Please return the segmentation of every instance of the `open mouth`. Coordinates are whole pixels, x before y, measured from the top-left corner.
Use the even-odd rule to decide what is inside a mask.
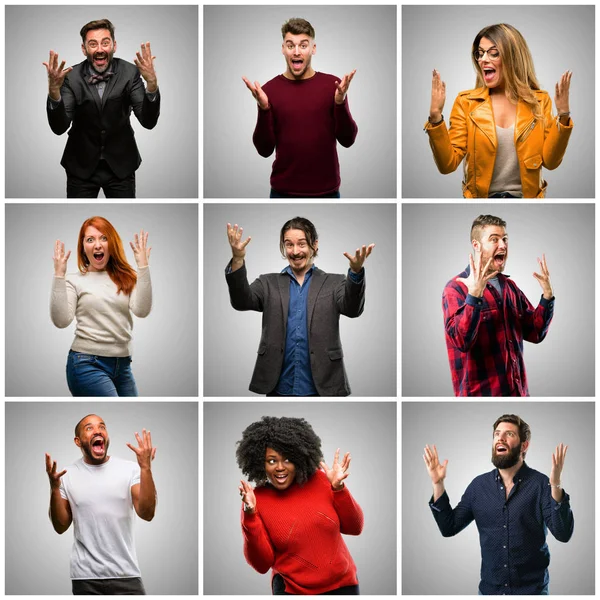
[[[494,79],[496,72],[496,70],[490,67],[484,67],[483,70],[482,68],[483,72],[484,79],[486,82],[490,82]]]
[[[100,456],[104,454],[105,450],[105,442],[103,438],[102,437],[98,437],[93,440],[92,445],[92,451],[94,455],[98,455]]]
[[[102,66],[106,64],[108,59],[108,55],[105,53],[98,53],[94,55],[93,59],[95,64]]]
[[[276,483],[280,484],[284,484],[287,480],[289,476],[287,473],[285,474],[277,474],[273,475],[273,478]]]
[[[99,263],[101,263],[104,259],[105,255],[104,252],[94,252],[93,256],[95,261]]]
[[[504,445],[503,444],[500,444],[496,445],[496,454],[503,454],[508,452],[508,448]]]
[[[294,70],[299,70],[302,68],[304,61],[300,59],[292,59],[292,65]]]
[[[497,253],[494,257],[494,262],[497,268],[503,265],[504,265],[506,257],[506,253],[502,252],[501,253]]]

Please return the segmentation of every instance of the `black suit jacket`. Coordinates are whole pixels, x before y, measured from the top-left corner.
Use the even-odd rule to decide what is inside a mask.
[[[351,318],[360,316],[364,310],[366,278],[364,271],[361,283],[356,283],[349,277],[339,274],[330,274],[314,267],[307,304],[309,347],[312,377],[320,396],[348,396],[351,392],[343,361],[343,352],[339,332],[339,316],[344,315]],[[290,277],[285,272],[262,275],[249,285],[245,266],[226,275],[232,307],[237,310],[252,310],[262,312],[262,333],[255,368],[249,389],[255,393],[268,394],[276,387],[283,365],[289,304]]]
[[[102,155],[114,173],[121,179],[131,175],[139,166],[141,161],[130,122],[132,108],[143,128],[151,129],[156,125],[160,110],[160,97],[159,92],[153,102],[148,99],[142,79],[136,65],[114,57],[109,68],[115,73],[107,82],[101,100],[95,85],[87,82],[89,68],[87,60],[75,66],[66,77],[61,89],[61,100],[57,107],[52,108],[49,97],[47,101],[48,120],[53,133],[60,135],[69,129],[69,138],[61,162],[67,172],[81,179],[88,179],[95,170]]]

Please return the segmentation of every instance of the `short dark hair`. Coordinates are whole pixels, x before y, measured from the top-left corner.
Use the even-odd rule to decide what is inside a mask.
[[[317,257],[318,250],[315,245],[318,240],[318,235],[315,226],[308,219],[301,217],[295,217],[295,218],[288,220],[283,226],[280,233],[280,250],[283,257],[286,258],[284,239],[285,233],[291,229],[297,229],[303,231],[305,234],[307,243],[313,253],[313,257]]]
[[[267,448],[272,448],[295,466],[296,480],[300,485],[307,481],[319,469],[319,464],[323,459],[321,448],[321,441],[310,425],[304,418],[263,416],[261,420],[253,423],[244,430],[241,440],[237,442],[236,457],[238,466],[250,481],[254,481],[259,486],[265,485],[267,478],[265,467],[265,456]]]
[[[505,422],[511,423],[517,425],[519,430],[519,434],[520,442],[522,443],[531,439],[531,430],[528,424],[522,419],[518,415],[510,414],[504,414],[495,421],[493,428],[494,433],[500,423]],[[523,459],[525,456],[526,452],[523,452]]]
[[[484,228],[491,225],[506,228],[506,222],[502,219],[498,217],[491,215],[479,215],[473,222],[471,229],[471,234],[470,241],[475,239],[481,242],[481,233]]]
[[[79,429],[83,421],[89,417],[90,416],[99,416],[94,413],[90,413],[82,418],[77,424],[75,427],[75,437],[79,437]]]
[[[105,29],[109,30],[111,37],[114,43],[115,38],[114,31],[115,29],[112,23],[107,19],[97,20],[91,21],[85,25],[81,28],[80,33],[84,46],[86,42],[86,36],[88,32],[92,30]]]
[[[285,34],[290,33],[296,35],[305,34],[314,39],[315,37],[315,33],[314,29],[310,23],[306,20],[301,18],[291,18],[283,24],[281,30],[282,36],[285,40]]]

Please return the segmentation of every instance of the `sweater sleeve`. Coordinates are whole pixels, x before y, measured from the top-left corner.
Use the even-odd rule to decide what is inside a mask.
[[[358,131],[357,123],[352,118],[349,108],[348,100],[347,96],[342,104],[334,103],[335,133],[336,138],[343,147],[348,147],[352,146],[356,138]]]
[[[150,313],[152,306],[152,288],[149,267],[143,267],[138,270],[137,276],[138,274],[136,285],[130,296],[129,306],[132,313],[139,318],[144,318]]]
[[[54,276],[52,285],[50,305],[50,313],[51,319],[54,325],[59,328],[65,328],[74,320],[77,303],[77,293],[73,284],[64,277],[58,277]]]
[[[253,142],[259,154],[266,158],[270,156],[275,149],[276,142],[274,124],[273,111],[270,106],[266,111],[258,107],[258,115],[256,127],[253,136]]]
[[[257,571],[262,574],[266,573],[273,565],[275,561],[275,555],[273,547],[258,511],[253,514],[244,511],[242,506],[241,522],[244,539],[244,555],[248,563]]]
[[[341,533],[349,535],[359,535],[362,531],[364,523],[364,516],[361,508],[352,496],[345,485],[340,491],[333,491],[333,500],[334,506],[340,520],[340,529]]]

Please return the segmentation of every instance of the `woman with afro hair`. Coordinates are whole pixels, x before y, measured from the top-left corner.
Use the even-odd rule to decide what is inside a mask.
[[[246,428],[238,444],[236,455],[239,468],[256,487],[242,480],[239,489],[243,502],[241,521],[244,540],[244,554],[247,561],[254,569],[263,574],[272,568],[272,594],[337,595],[359,595],[359,590],[356,567],[341,534],[359,535],[363,527],[363,512],[344,484],[352,458],[348,452],[339,460],[340,450],[336,450],[331,468],[322,460],[321,441],[307,421],[301,418],[278,417],[264,417]]]

